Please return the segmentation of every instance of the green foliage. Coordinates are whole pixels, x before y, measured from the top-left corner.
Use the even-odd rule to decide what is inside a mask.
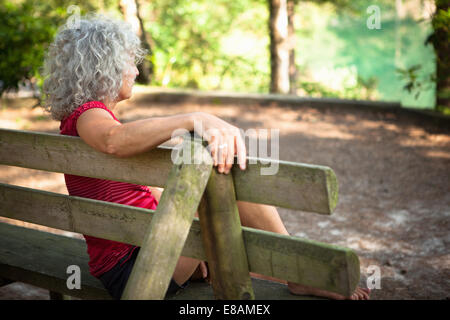
[[[434,30],[442,30],[446,36],[446,38],[442,38],[441,40],[446,41],[450,41],[450,34],[449,30],[450,20],[450,9],[445,10],[441,9],[439,9],[433,17],[432,25]],[[436,2],[441,2],[443,3],[445,1],[439,1],[439,0]]]
[[[422,69],[422,65],[418,64],[419,65],[414,65],[406,69],[401,68],[397,68],[396,70],[400,78],[406,82],[403,88],[405,90],[410,94],[414,94],[414,98],[418,99],[421,93],[428,90],[432,89],[433,86],[436,80],[434,73],[425,75],[418,73]]]
[[[297,66],[300,70],[297,85],[300,93],[320,97],[336,97],[354,99],[391,99],[400,100],[401,87],[394,74],[395,66],[417,65],[416,60],[421,61],[421,68],[397,69],[406,81],[405,89],[417,95],[427,87],[422,82],[424,73],[429,71],[431,63],[423,59],[423,46],[418,32],[423,29],[414,20],[396,24],[392,18],[395,14],[395,3],[391,0],[379,0],[372,4],[380,6],[383,14],[382,30],[367,30],[366,23],[368,2],[364,0],[317,0],[311,1],[295,0],[297,7],[295,24],[297,39],[296,54]],[[270,75],[270,64],[268,23],[269,13],[267,0],[190,0],[158,0],[146,1],[140,0],[141,14],[151,42],[152,54],[149,58],[155,67],[152,85],[198,89],[264,93],[269,91]],[[39,69],[42,64],[45,51],[57,29],[68,17],[67,8],[71,3],[61,0],[0,0],[0,14],[3,20],[0,26],[0,79],[3,83],[0,93],[5,89],[14,88],[25,79],[40,83]],[[107,11],[119,17],[118,0],[82,0],[75,3],[81,8],[81,14],[91,11]],[[354,67],[357,72],[351,73],[351,81],[326,73],[338,69],[350,70]],[[436,26],[448,28],[448,12],[442,12],[436,20]],[[314,10],[304,11],[309,2],[318,4]],[[317,76],[322,68],[327,70],[321,79]],[[402,52],[407,59],[396,61]],[[328,79],[332,81],[332,85],[327,84]]]
[[[420,63],[422,68],[416,71],[418,81],[422,80],[435,70],[435,56],[431,47],[424,46],[423,42],[432,30],[429,22],[417,22],[418,17],[408,14],[403,18],[396,18],[395,2],[379,1],[371,3],[360,1],[354,13],[331,5],[307,5],[301,2],[297,10],[301,25],[297,32],[299,40],[297,58],[299,65],[310,70],[311,80],[315,79],[322,68],[329,70],[354,67],[358,77],[365,79],[377,79],[377,84],[373,94],[356,88],[354,80],[348,88],[353,87],[354,93],[361,92],[360,100],[368,95],[380,100],[399,101],[408,107],[429,108],[434,104],[434,87],[423,84],[420,96],[414,100],[415,91],[409,92],[402,90],[408,79],[400,78],[396,68],[407,68]],[[379,6],[381,17],[381,29],[368,29],[366,23],[370,14],[366,12],[367,7],[373,4]],[[357,5],[359,1],[354,1],[353,6]],[[348,94],[342,89],[343,96]],[[330,75],[329,79],[336,79]]]
[[[436,11],[432,18],[433,33],[431,33],[425,43],[428,44],[432,44],[436,54],[437,66],[435,81],[437,85],[436,106],[436,110],[448,114],[450,110],[450,50],[450,32],[449,28],[450,24],[450,3],[446,0],[436,0]]]
[[[398,75],[407,82],[403,89],[410,93],[414,93],[415,100],[419,97],[421,93],[437,85],[438,92],[436,94],[437,98],[437,102],[435,107],[436,111],[446,114],[450,114],[450,107],[439,104],[440,98],[448,100],[449,98],[448,89],[445,85],[448,81],[450,74],[450,34],[449,30],[450,22],[450,9],[447,1],[436,0],[437,10],[433,15],[431,23],[433,30],[425,41],[425,45],[431,44],[434,48],[436,54],[437,72],[434,71],[430,73],[420,74],[422,68],[422,64],[416,64],[406,69],[397,68]],[[445,84],[440,86],[439,83]]]
[[[33,84],[38,86],[43,83],[39,72],[43,62],[46,49],[53,39],[58,27],[65,22],[69,15],[67,9],[70,5],[66,1],[60,0],[39,1],[35,0],[14,1],[0,0],[0,16],[2,20],[0,27],[0,95],[5,91],[11,89],[17,89],[19,84],[28,80]],[[90,1],[84,0],[77,2],[77,6],[81,9],[81,14],[90,11],[99,9]]]
[[[32,1],[26,1],[21,4],[16,4],[6,1],[0,1],[0,15],[2,18],[2,24],[0,24],[0,38],[2,39],[0,43],[0,79],[3,83],[0,87],[0,94],[5,90],[17,87],[20,81],[36,77],[43,60],[45,47],[50,42],[55,31],[54,24],[49,22],[54,16],[44,18],[36,13],[35,3]]]
[[[268,14],[265,5],[248,0],[234,1],[219,0],[215,1],[202,0],[186,1],[177,0],[171,1],[156,0],[151,2],[147,11],[154,14],[147,26],[154,43],[155,63],[155,75],[154,84],[171,87],[185,87],[197,89],[212,90],[217,89],[237,91],[250,91],[263,92],[268,90],[269,66],[267,47],[268,41],[267,20]],[[257,46],[249,50],[242,49],[249,46],[245,41],[250,41]]]

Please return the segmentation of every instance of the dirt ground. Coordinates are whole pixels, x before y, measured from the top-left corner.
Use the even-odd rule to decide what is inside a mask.
[[[367,277],[371,275],[368,266],[378,266],[381,272],[381,288],[373,290],[372,299],[450,299],[450,193],[450,130],[448,123],[439,125],[428,119],[407,112],[361,107],[341,107],[285,106],[275,103],[263,105],[251,103],[229,105],[217,103],[150,103],[141,96],[137,95],[132,100],[118,105],[115,114],[124,122],[142,118],[198,111],[209,112],[243,129],[280,129],[280,159],[284,160],[329,166],[335,171],[339,182],[339,203],[333,215],[327,216],[279,208],[279,212],[291,235],[353,248],[359,256],[361,264],[361,285],[365,286]],[[40,131],[57,132],[59,124],[49,119],[41,109],[30,110],[31,101],[21,101],[0,109],[0,127]],[[0,166],[0,182],[63,193],[67,193],[62,175],[25,169]],[[0,299],[48,299],[47,291],[20,283],[16,283],[0,288]]]

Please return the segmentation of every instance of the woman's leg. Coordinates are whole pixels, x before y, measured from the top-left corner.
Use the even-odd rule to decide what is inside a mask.
[[[289,234],[280,217],[276,208],[272,206],[241,201],[237,201],[241,224],[245,226],[277,233],[287,235]],[[253,273],[250,274],[255,277],[279,282],[287,284],[291,293],[302,295],[312,295],[325,297],[335,299],[346,299],[346,297],[330,292],[313,288],[290,282]],[[199,267],[202,261],[188,257],[180,256],[173,275],[173,280],[180,285],[184,284],[194,273]],[[369,291],[366,289],[357,288],[354,294],[349,298],[356,300],[369,299]],[[163,189],[150,187],[152,194],[159,200]],[[203,265],[203,276],[206,271]],[[198,217],[198,212],[195,216]]]
[[[244,226],[262,230],[270,231],[281,234],[288,235],[289,234],[282,221],[276,208],[272,206],[241,201],[237,201],[237,204],[239,211],[241,223]]]
[[[285,235],[289,235],[289,234],[282,221],[276,208],[272,206],[241,201],[237,201],[240,216],[241,224],[248,227],[269,231]],[[262,275],[251,273],[253,277],[275,281],[287,284],[291,293],[301,295],[312,295],[325,297],[333,299],[346,299],[346,297],[338,294],[290,282]],[[355,300],[363,300],[368,299],[370,290],[367,289],[357,288],[352,296],[348,298]]]
[[[199,266],[201,260],[183,256],[180,256],[180,257],[178,261],[174,272],[172,277],[175,282],[179,285],[183,285],[186,281],[190,279]]]

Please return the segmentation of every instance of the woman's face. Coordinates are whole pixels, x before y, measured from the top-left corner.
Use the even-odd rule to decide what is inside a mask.
[[[125,69],[123,73],[122,84],[122,86],[119,92],[118,98],[118,102],[119,101],[125,100],[130,98],[132,94],[132,88],[134,84],[136,78],[139,74],[139,72],[134,62],[134,58],[132,60],[127,62]]]

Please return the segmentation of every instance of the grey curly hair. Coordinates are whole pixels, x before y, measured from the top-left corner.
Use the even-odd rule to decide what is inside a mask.
[[[44,81],[43,89],[44,97],[44,109],[51,113],[52,119],[61,120],[72,113],[79,106],[89,101],[114,101],[117,97],[122,86],[122,75],[127,64],[134,58],[136,63],[141,63],[147,52],[141,48],[139,38],[132,30],[131,25],[123,21],[96,14],[90,14],[80,18],[76,28],[68,22],[60,28],[53,42],[49,47],[44,63],[43,71]]]

